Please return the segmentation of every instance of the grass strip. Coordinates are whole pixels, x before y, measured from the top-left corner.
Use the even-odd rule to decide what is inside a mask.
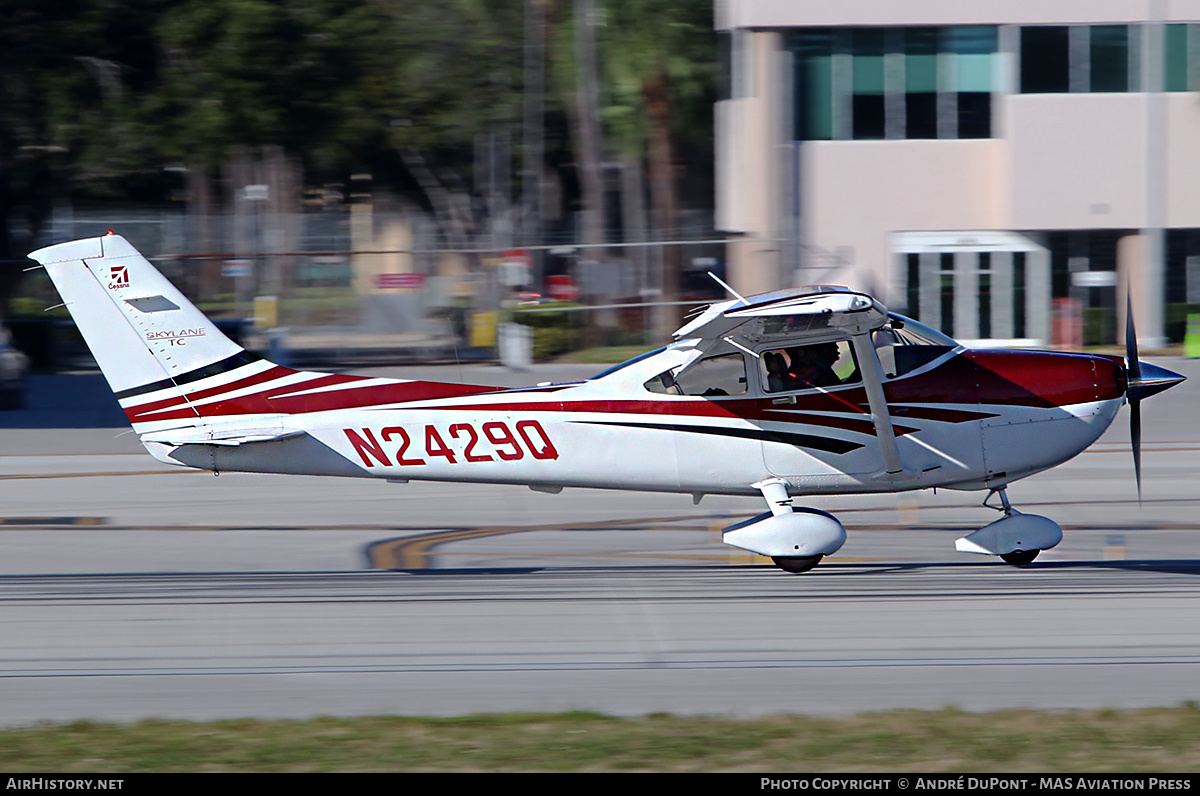
[[[0,770],[11,772],[328,772],[351,771],[715,772],[944,772],[963,773],[1072,772],[1187,772],[1200,770],[1200,707],[1192,703],[1168,709],[1047,712],[1020,710],[972,714],[953,709],[936,711],[894,711],[843,718],[784,716],[750,720],[662,715],[625,719],[590,713],[479,715],[455,718],[365,717],[295,721],[250,719],[212,722],[147,721],[126,725],[81,722],[0,730]]]

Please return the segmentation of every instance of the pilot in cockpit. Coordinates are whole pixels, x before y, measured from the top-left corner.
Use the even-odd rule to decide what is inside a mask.
[[[832,367],[840,355],[837,343],[832,342],[806,346],[796,346],[785,349],[789,362],[784,382],[788,389],[800,389],[812,387],[821,387],[842,384]]]

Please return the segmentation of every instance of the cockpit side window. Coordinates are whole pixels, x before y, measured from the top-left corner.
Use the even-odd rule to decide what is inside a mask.
[[[707,357],[684,369],[676,368],[665,372],[645,382],[644,386],[648,391],[656,393],[710,397],[741,395],[747,393],[746,364],[742,354],[736,353]]]
[[[884,377],[888,379],[899,378],[926,365],[957,347],[957,342],[937,330],[902,316],[890,314],[888,323],[873,333],[872,338],[883,369]]]
[[[762,371],[762,382],[766,392],[779,392],[832,387],[861,382],[861,376],[849,341],[837,341],[767,350],[761,355]]]

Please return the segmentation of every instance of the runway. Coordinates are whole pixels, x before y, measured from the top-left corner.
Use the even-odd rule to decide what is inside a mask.
[[[1024,570],[955,552],[953,539],[995,518],[978,493],[942,492],[813,500],[845,522],[851,537],[842,552],[807,575],[790,576],[720,543],[718,528],[761,510],[760,500],[736,499],[572,490],[549,496],[520,488],[198,473],[158,465],[119,427],[0,428],[0,724],[96,719],[279,717],[380,714],[453,715],[490,711],[594,710],[621,715],[665,712],[751,716],[790,712],[836,714],[895,708],[1079,708],[1165,706],[1200,698],[1200,427],[1193,419],[1195,380],[1145,405],[1145,500],[1138,506],[1123,414],[1098,445],[1064,466],[1014,485],[1009,494],[1020,509],[1054,517],[1066,530],[1064,542]],[[1187,374],[1192,361],[1165,363]]]
[[[378,714],[456,715],[476,712],[594,710],[617,714],[671,713],[752,716],[788,712],[834,714],[900,707],[987,710],[1017,707],[1087,708],[1165,705],[1196,697],[1200,675],[1200,567],[1193,563],[1108,564],[1096,562],[1016,569],[996,564],[829,565],[801,578],[760,567],[582,568],[429,574],[371,573],[219,573],[9,577],[0,581],[0,632],[6,640],[0,682],[5,724],[87,717],[122,721],[154,716],[196,719]]]

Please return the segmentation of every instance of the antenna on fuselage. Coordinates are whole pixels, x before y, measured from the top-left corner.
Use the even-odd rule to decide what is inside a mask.
[[[715,275],[712,271],[708,271],[707,274],[727,291],[730,293],[744,304],[749,305],[750,303],[747,299],[735,291],[731,286]]]

